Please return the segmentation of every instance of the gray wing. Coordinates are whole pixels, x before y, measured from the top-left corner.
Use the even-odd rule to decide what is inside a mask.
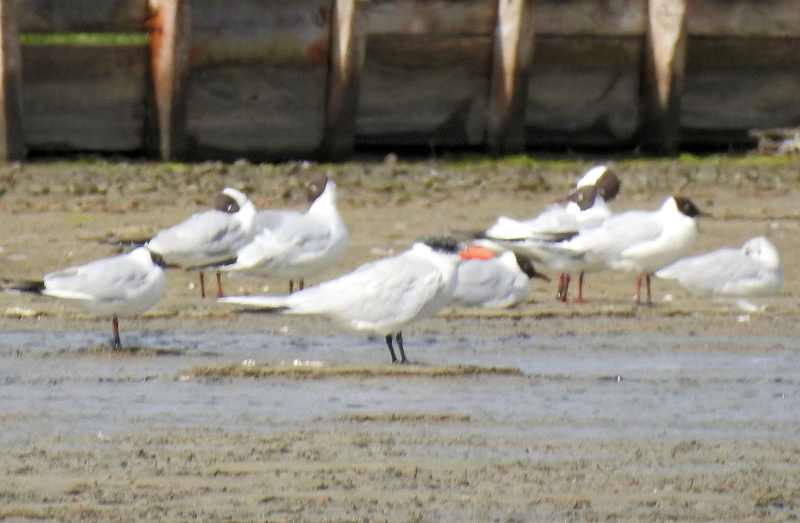
[[[195,214],[187,220],[160,232],[147,244],[149,249],[161,255],[169,262],[189,265],[214,263],[231,257],[237,249],[249,240],[249,232],[242,229],[238,221],[234,220],[230,214],[219,211],[213,210]]]
[[[656,273],[658,277],[676,280],[683,285],[694,290],[704,292],[724,292],[726,288],[732,288],[743,287],[757,282],[762,279],[766,269],[759,261],[744,255],[739,249],[720,249],[715,251],[701,255],[682,259]]]
[[[60,297],[83,300],[90,300],[104,302],[112,302],[125,299],[129,295],[137,293],[142,287],[148,284],[150,271],[128,256],[120,256],[93,261],[84,265],[67,268],[59,271],[47,274],[44,279],[45,287],[44,294]]]
[[[404,253],[395,257],[370,262],[345,275],[291,295],[288,305],[297,312],[322,314],[344,320],[356,328],[372,329],[383,333],[383,325],[401,325],[423,316],[444,305],[450,296],[443,295],[445,284],[441,271],[431,263]]]

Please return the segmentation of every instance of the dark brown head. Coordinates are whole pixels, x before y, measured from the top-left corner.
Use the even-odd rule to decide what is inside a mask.
[[[584,186],[577,189],[569,196],[568,200],[577,204],[582,212],[592,207],[595,201],[598,192],[596,186]]]
[[[317,177],[310,182],[307,191],[307,196],[309,203],[313,203],[324,191],[326,187],[328,180],[328,176],[322,175]]]
[[[231,214],[237,213],[241,209],[235,199],[228,195],[223,193],[221,193],[215,197],[214,204],[214,209],[220,211]]]
[[[597,189],[597,193],[602,197],[604,201],[608,202],[614,199],[620,190],[620,182],[615,172],[607,168],[603,174],[598,178],[594,185]]]
[[[693,202],[687,198],[683,197],[676,196],[674,198],[677,207],[680,212],[687,216],[693,218],[705,214],[697,208]]]
[[[526,256],[515,253],[516,260],[520,268],[530,279],[537,278],[549,281],[549,279],[547,276],[537,272],[531,260]]]

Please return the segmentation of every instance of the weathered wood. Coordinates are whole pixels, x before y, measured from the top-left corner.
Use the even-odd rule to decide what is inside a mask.
[[[680,103],[684,79],[686,48],[686,0],[649,0],[649,14],[643,75],[643,88],[644,104],[642,134],[642,147],[660,153],[673,154],[679,150]]]
[[[330,159],[342,159],[352,154],[355,140],[356,116],[360,76],[363,65],[365,38],[362,27],[357,26],[355,0],[335,0],[331,25],[331,44],[328,75],[324,133],[322,151],[324,157]]]
[[[690,36],[747,37],[800,37],[800,3],[796,0],[690,0],[687,7],[687,32]]]
[[[749,145],[755,142],[748,130],[775,128],[798,128],[800,124],[800,38],[688,38],[686,75],[681,106],[681,144],[700,146]]]
[[[20,99],[21,80],[20,75],[20,45],[14,6],[12,0],[0,0],[0,161],[14,160],[23,158],[25,154],[25,147],[22,129],[22,119]]]
[[[144,130],[148,51],[145,46],[75,46],[23,45],[22,60],[25,65],[25,73],[22,78],[22,102],[25,142],[30,150],[66,152],[74,151],[135,152],[142,150]]]
[[[535,13],[534,30],[537,35],[558,36],[574,35],[579,36],[644,36],[647,22],[647,0],[616,0],[612,1],[590,0],[535,0],[534,7]]]
[[[189,26],[190,14],[187,0],[162,0],[150,22],[151,32],[150,48],[151,52],[151,66],[153,78],[153,93],[156,105],[160,155],[162,160],[172,160],[185,159],[188,152],[187,127],[187,98],[188,82]]]
[[[489,148],[494,154],[523,152],[525,145],[524,116],[527,99],[527,84],[533,52],[534,41],[532,0],[498,0],[497,26],[495,30],[489,106],[488,139]]]
[[[493,34],[497,10],[495,1],[489,0],[463,0],[449,1],[427,0],[395,0],[387,1],[359,2],[359,10],[362,15],[365,31],[371,35],[382,34],[432,35],[457,37],[470,35],[475,36],[487,36]]]
[[[231,9],[229,2],[221,0],[201,0],[192,4],[192,46],[190,52],[190,74],[191,88],[188,94],[188,133],[193,155],[234,157],[243,156],[258,159],[279,159],[316,156],[321,148],[325,121],[326,92],[331,10],[331,0],[286,0],[267,2],[252,0],[236,2],[236,9]]]
[[[635,144],[640,123],[639,96],[643,39],[639,37],[611,38],[588,36],[576,36],[558,37],[537,35],[535,57],[531,69],[526,110],[526,128],[527,144],[532,147],[626,147]]]
[[[486,127],[487,98],[492,45],[490,37],[442,37],[423,35],[372,35],[367,38],[366,55],[361,84],[357,118],[356,144],[391,146],[463,147],[483,145]]]
[[[57,32],[64,33],[87,32],[144,32],[149,13],[148,0],[16,0],[20,28],[21,32],[35,32],[46,33]]]

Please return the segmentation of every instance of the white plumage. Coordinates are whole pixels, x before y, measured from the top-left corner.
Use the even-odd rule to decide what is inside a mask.
[[[778,294],[783,284],[783,269],[777,249],[764,237],[756,237],[746,241],[740,249],[724,248],[700,255],[682,259],[656,272],[657,277],[676,281],[689,290],[697,293],[744,297],[749,296],[766,296]]]

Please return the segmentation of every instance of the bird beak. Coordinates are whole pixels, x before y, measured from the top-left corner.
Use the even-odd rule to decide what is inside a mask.
[[[496,257],[496,253],[489,249],[481,247],[470,245],[460,254],[462,260],[474,259],[478,259],[487,260]]]

